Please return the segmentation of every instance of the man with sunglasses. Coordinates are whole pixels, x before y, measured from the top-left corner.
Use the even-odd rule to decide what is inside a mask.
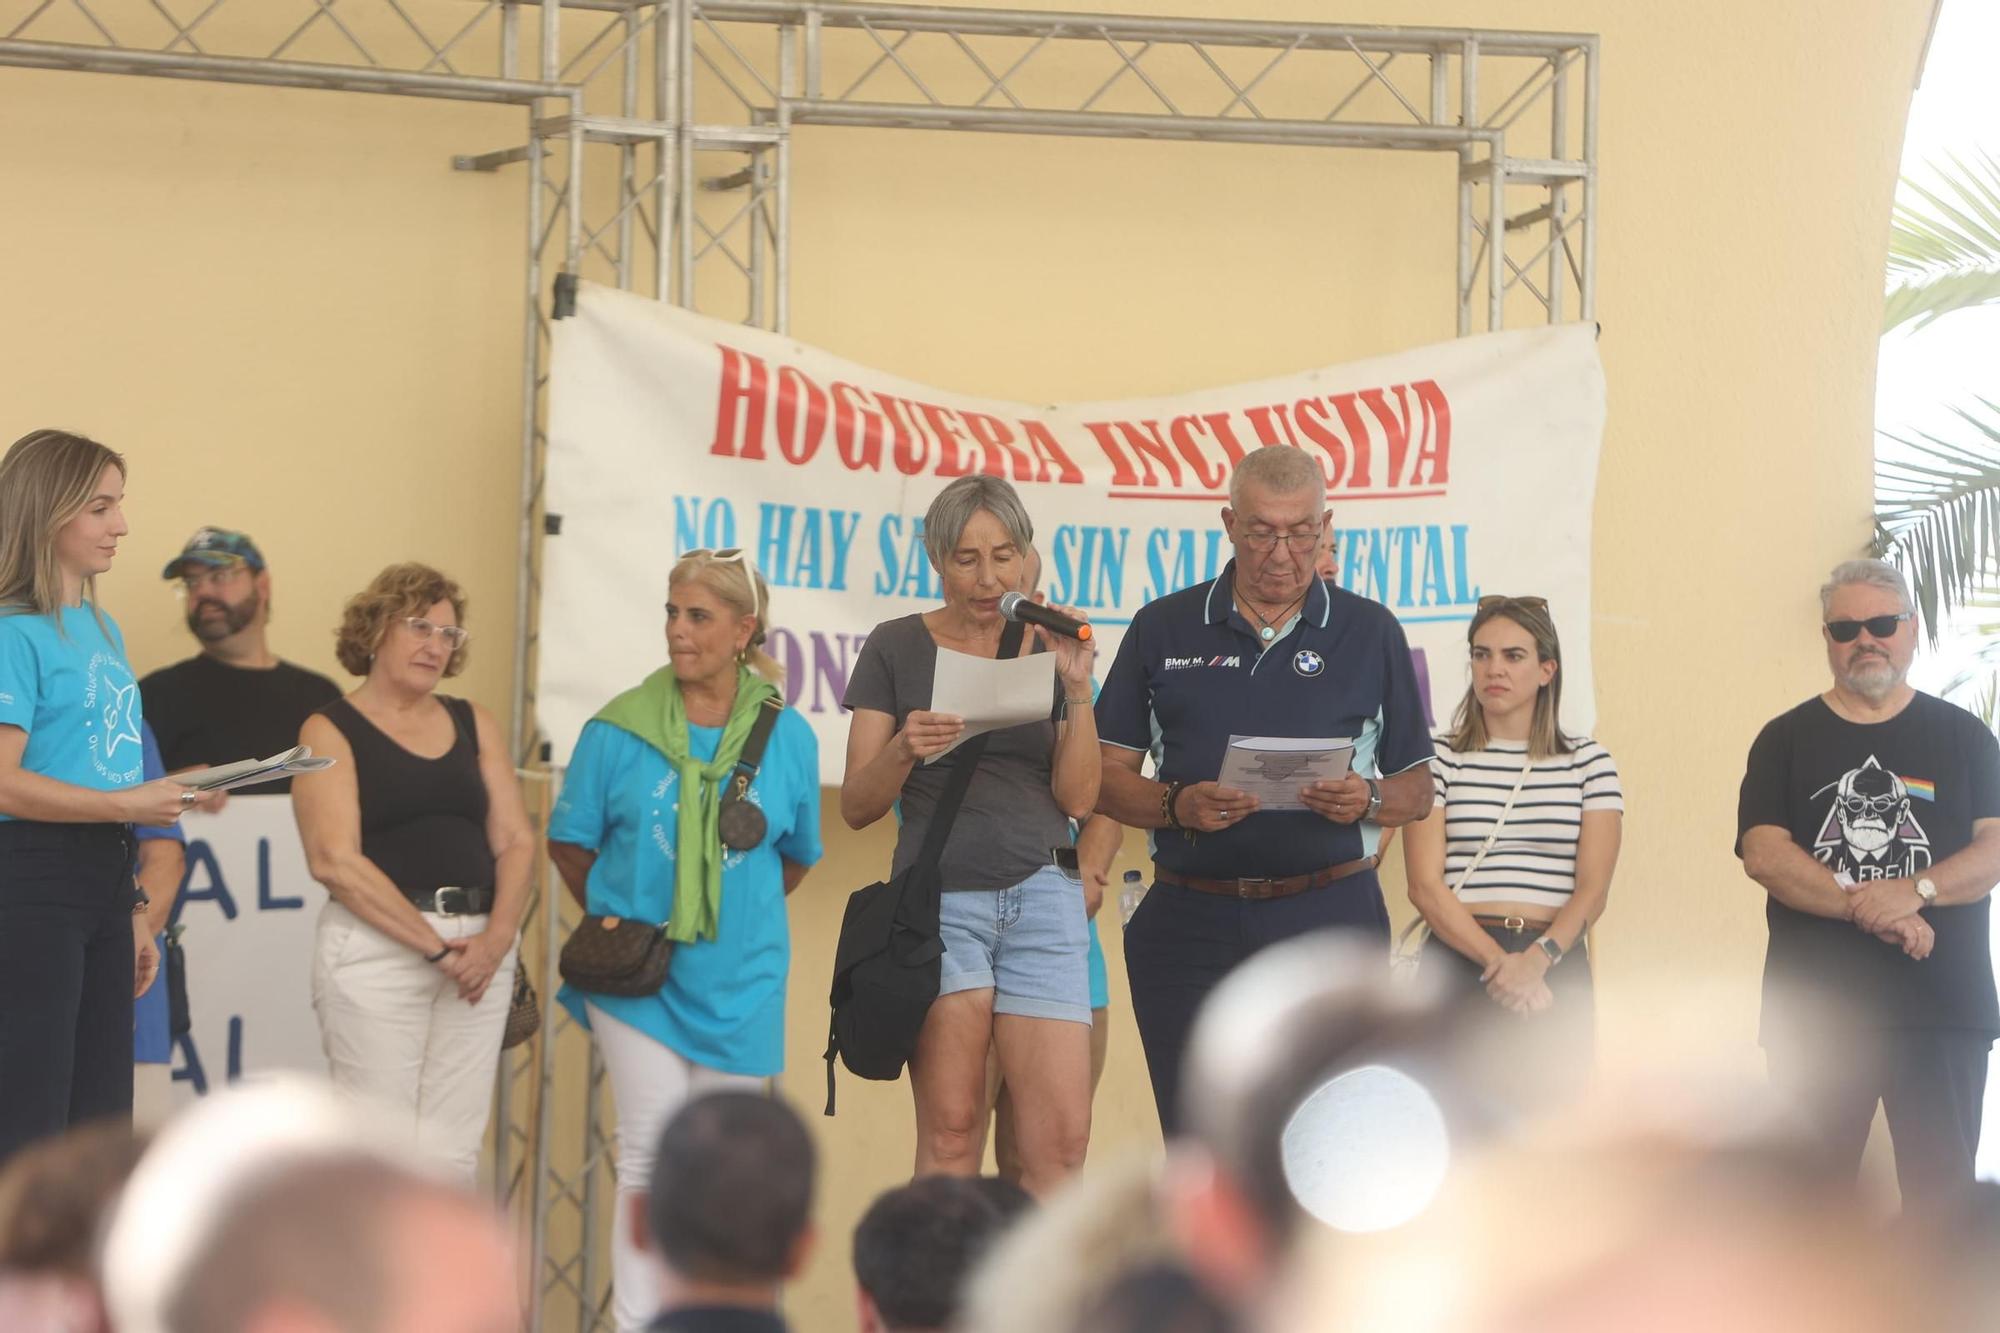
[[[201,647],[198,655],[150,674],[139,683],[146,717],[154,727],[167,771],[176,772],[275,754],[296,744],[300,726],[307,717],[340,697],[341,691],[329,678],[278,659],[266,639],[271,606],[271,575],[258,548],[246,534],[219,528],[199,528],[163,571],[163,579],[180,582],[186,622]],[[289,778],[254,789],[259,794],[282,795],[290,790]]]
[[[1913,606],[1901,573],[1883,561],[1855,560],[1838,566],[1820,593],[1832,688],[1768,723],[1753,745],[1741,790],[1737,847],[1748,876],[1767,891],[1768,935],[1761,1036],[1774,1082],[1839,1171],[1857,1171],[1878,1102],[1885,1108],[1906,1213],[1935,1215],[1963,1201],[1973,1183],[1989,1049],[2000,1028],[1990,944],[1989,892],[2000,878],[2000,744],[1971,713],[1912,688],[1905,680],[1917,645]]]
[[[1153,830],[1154,883],[1126,927],[1125,950],[1134,1010],[1163,1127],[1171,1135],[1178,1127],[1180,1068],[1189,1030],[1204,999],[1231,969],[1265,946],[1320,928],[1343,927],[1373,935],[1387,951],[1389,921],[1376,871],[1382,830],[1421,820],[1435,799],[1428,765],[1433,749],[1406,638],[1390,610],[1315,576],[1328,521],[1324,475],[1314,456],[1283,447],[1254,450],[1235,466],[1221,519],[1235,554],[1219,577],[1159,598],[1138,610],[1105,681],[1096,712],[1103,762],[1098,811],[1122,824]],[[1216,782],[1231,735],[1352,739],[1352,770],[1344,779],[1301,784],[1299,808],[1261,810],[1257,797]],[[1154,776],[1140,772],[1150,753]]]

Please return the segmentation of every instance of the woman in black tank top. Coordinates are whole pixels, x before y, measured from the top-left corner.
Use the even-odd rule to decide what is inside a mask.
[[[340,699],[322,710],[352,749],[358,790],[362,853],[395,885],[409,894],[451,885],[492,888],[495,865],[484,828],[489,803],[479,768],[479,750],[473,706],[467,700],[436,695],[448,714],[455,735],[450,749],[435,759],[416,754],[386,734],[347,699]]]
[[[455,583],[425,565],[390,566],[347,606],[336,644],[341,663],[364,680],[354,692],[306,720],[299,740],[338,763],[294,781],[293,799],[310,870],[330,894],[318,924],[311,985],[334,1084],[406,1112],[415,1139],[469,1179],[476,1173],[515,967],[515,949],[533,857],[532,831],[497,723],[474,703],[435,693],[438,682],[462,669],[467,633],[461,625],[465,599]]]

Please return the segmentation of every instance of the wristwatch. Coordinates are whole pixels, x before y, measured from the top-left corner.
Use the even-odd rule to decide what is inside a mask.
[[[1378,782],[1373,779],[1364,779],[1369,793],[1368,803],[1361,817],[1365,820],[1372,820],[1378,814],[1382,804],[1381,788]]]
[[[1548,959],[1548,964],[1552,968],[1561,962],[1565,955],[1564,950],[1550,935],[1543,935],[1536,940],[1536,944]]]
[[[1915,889],[1924,907],[1930,907],[1936,904],[1938,896],[1938,890],[1933,880],[1927,877],[1915,880]]]
[[[149,909],[151,902],[149,894],[141,887],[135,885],[131,905],[131,913],[136,916],[143,913]]]

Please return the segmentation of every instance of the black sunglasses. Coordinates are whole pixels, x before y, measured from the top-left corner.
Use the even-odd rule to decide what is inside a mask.
[[[1864,627],[1873,639],[1886,640],[1895,634],[1900,624],[1913,618],[1911,613],[1875,616],[1860,620],[1850,619],[1839,619],[1825,622],[1824,628],[1833,641],[1844,644],[1855,641]]]

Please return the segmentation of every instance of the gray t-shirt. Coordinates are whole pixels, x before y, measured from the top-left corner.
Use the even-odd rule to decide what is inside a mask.
[[[1055,697],[1051,696],[1051,718],[991,733],[952,828],[941,862],[943,890],[994,890],[1015,885],[1051,861],[1051,849],[1070,843],[1068,821],[1055,802],[1051,786]],[[849,709],[869,709],[892,715],[899,730],[910,712],[930,708],[938,648],[919,613],[881,623],[869,634],[851,675],[842,703]],[[916,764],[903,786],[900,798],[901,825],[891,874],[900,873],[916,860],[955,759],[949,756],[932,764]]]

